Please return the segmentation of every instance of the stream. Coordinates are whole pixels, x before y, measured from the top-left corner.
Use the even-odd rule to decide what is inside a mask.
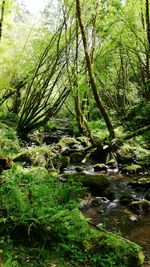
[[[145,262],[143,267],[150,267],[150,208],[147,213],[141,209],[137,210],[133,210],[129,208],[128,202],[126,198],[125,200],[126,195],[129,199],[138,200],[144,200],[144,197],[148,191],[149,191],[150,187],[146,186],[146,189],[142,184],[141,188],[139,185],[137,188],[131,184],[132,177],[122,177],[118,174],[117,174],[111,176],[112,181],[106,192],[113,192],[113,200],[109,200],[109,193],[107,197],[105,194],[98,196],[91,197],[87,204],[83,205],[82,210],[83,214],[89,219],[92,224],[96,226],[118,234],[129,240],[134,242],[141,246],[143,252],[145,256]],[[113,182],[113,176],[116,178]],[[150,178],[149,174],[146,178]],[[136,177],[133,178],[136,179]],[[110,196],[111,199],[111,193]]]
[[[108,169],[104,172],[95,173],[93,167],[94,162],[89,162],[88,158],[88,163],[82,164],[82,166],[80,162],[77,166],[75,162],[63,169],[62,173],[59,175],[59,179],[63,182],[67,181],[66,175],[70,176],[74,175],[74,179],[78,181],[78,176],[81,175],[85,176],[87,180],[91,176],[96,176],[95,180],[100,176],[106,177],[110,182],[103,188],[99,187],[93,189],[96,191],[92,191],[90,187],[87,196],[83,199],[81,199],[80,208],[85,217],[87,217],[90,224],[95,227],[105,229],[111,232],[117,233],[123,237],[140,245],[145,256],[145,262],[143,267],[150,267],[150,173],[148,169],[146,172],[140,173],[137,175],[122,175],[119,169]],[[49,140],[52,141],[56,142],[56,140]],[[52,139],[55,137],[51,135]],[[58,138],[57,134],[54,135]],[[48,144],[45,139],[46,145]],[[141,205],[139,204],[141,200]],[[42,141],[43,144],[43,138]]]
[[[108,173],[108,179],[110,179],[110,183],[104,192],[100,192],[100,194],[92,192],[85,199],[81,200],[81,209],[83,213],[88,219],[91,225],[116,233],[121,236],[140,245],[145,256],[145,260],[144,267],[150,267],[150,207],[146,208],[139,207],[138,209],[134,209],[130,208],[130,203],[133,201],[146,201],[145,198],[146,194],[148,194],[150,190],[150,174],[141,174],[138,176],[133,176],[131,175],[127,176],[121,175],[118,173],[112,173],[109,175]],[[84,175],[94,175],[96,174],[92,171],[83,170]],[[74,174],[73,167],[70,171],[70,175],[72,173],[78,177],[79,173]]]

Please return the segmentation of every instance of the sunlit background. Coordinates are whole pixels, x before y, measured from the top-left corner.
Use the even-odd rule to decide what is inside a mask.
[[[23,0],[24,5],[25,5],[30,12],[31,13],[35,15],[36,15],[41,11],[43,10],[45,5],[48,1],[46,0]]]

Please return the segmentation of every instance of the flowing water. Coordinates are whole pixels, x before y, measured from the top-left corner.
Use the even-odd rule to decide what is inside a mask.
[[[150,267],[150,209],[146,214],[142,209],[137,212],[130,209],[128,204],[120,204],[120,198],[122,193],[124,194],[131,195],[133,199],[138,199],[143,200],[145,196],[147,191],[149,191],[149,185],[143,186],[145,185],[138,186],[136,189],[136,186],[131,186],[130,181],[132,181],[133,177],[126,177],[120,178],[118,175],[119,178],[112,182],[110,186],[114,194],[114,199],[110,201],[106,195],[99,196],[95,196],[93,202],[91,201],[90,205],[84,206],[83,211],[84,215],[90,220],[92,224],[123,236],[125,238],[136,243],[142,247],[142,250],[145,256],[145,262],[144,267]],[[95,206],[95,200],[97,204]],[[115,173],[115,178],[117,177]],[[149,179],[149,174],[147,178]]]

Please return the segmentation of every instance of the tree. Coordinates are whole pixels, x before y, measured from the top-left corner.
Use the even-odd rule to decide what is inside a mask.
[[[86,37],[84,25],[82,21],[81,9],[80,0],[76,0],[77,15],[78,17],[79,24],[81,31],[84,48],[86,62],[91,88],[92,89],[95,101],[107,126],[110,136],[111,139],[115,138],[115,133],[111,122],[107,111],[103,104],[103,103],[98,91],[92,67],[91,60],[88,50],[87,38]]]
[[[1,10],[0,23],[0,40],[1,42],[2,34],[2,29],[4,17],[5,5],[5,0],[3,0],[2,3]]]
[[[28,81],[25,92],[22,107],[20,113],[18,125],[18,131],[19,135],[24,135],[25,138],[28,133],[34,130],[40,126],[45,124],[52,116],[56,115],[59,110],[64,102],[70,91],[67,84],[65,77],[65,69],[66,63],[64,55],[65,53],[65,46],[61,38],[64,24],[62,24],[57,31],[51,38],[48,45],[41,55],[40,59],[37,65],[33,74]]]

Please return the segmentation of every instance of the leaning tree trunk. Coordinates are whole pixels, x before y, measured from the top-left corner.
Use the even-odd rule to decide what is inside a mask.
[[[99,94],[95,79],[93,72],[90,56],[88,50],[87,38],[86,37],[84,23],[83,25],[81,14],[80,0],[76,0],[76,5],[77,15],[81,32],[82,36],[83,43],[85,55],[86,62],[89,78],[90,83],[93,93],[95,101],[98,107],[105,122],[107,126],[111,140],[115,138],[115,133],[111,122],[107,111],[105,107]]]

